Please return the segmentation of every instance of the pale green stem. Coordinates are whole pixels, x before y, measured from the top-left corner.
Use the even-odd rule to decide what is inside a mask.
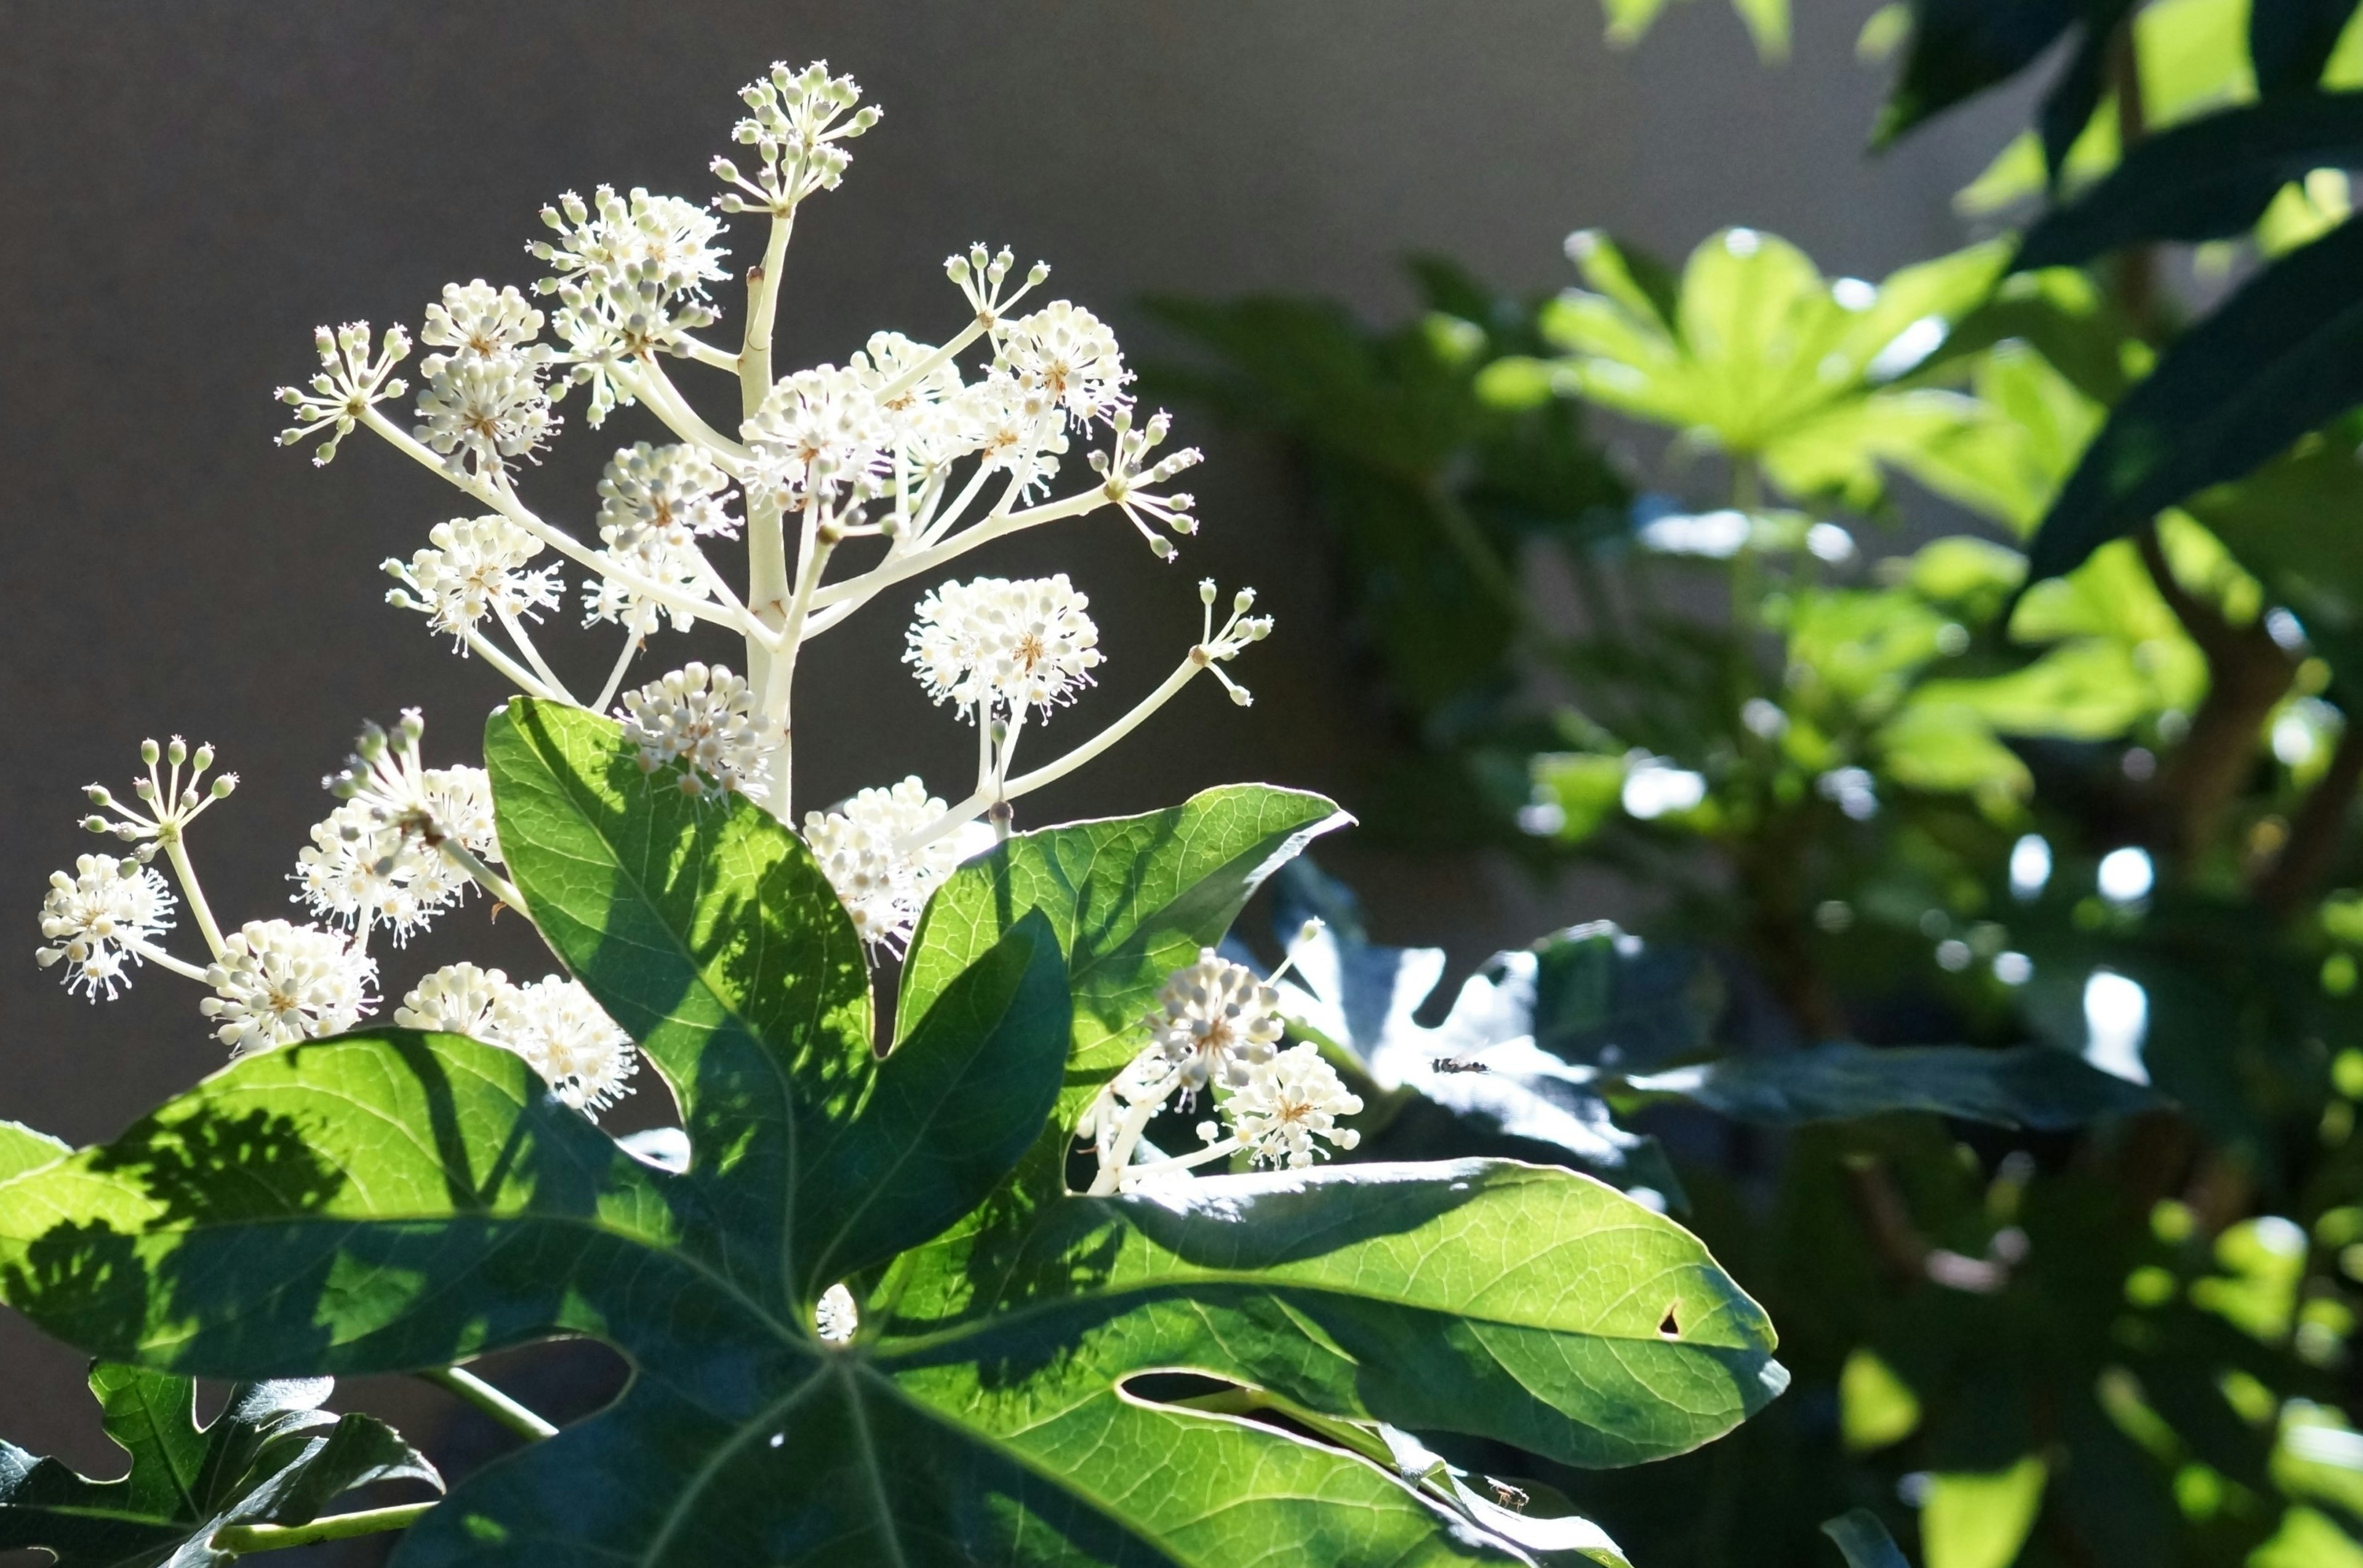
[[[605,684],[593,711],[606,714],[614,703],[629,665],[643,640],[638,635],[627,632],[622,650]]]
[[[1160,1095],[1157,1099],[1139,1102],[1127,1106],[1116,1138],[1105,1153],[1087,1195],[1110,1195],[1117,1192],[1122,1175],[1148,1123],[1162,1106],[1166,1096]]]
[[[166,828],[161,837],[192,916],[215,959],[218,961],[225,951],[223,936],[201,888],[177,824]]]
[[[467,873],[494,897],[531,922],[533,917],[519,891],[512,883],[494,871],[481,859],[456,840],[446,838],[438,845],[443,854]]]
[[[541,682],[470,626],[463,626],[459,632],[465,643],[528,695],[546,698],[553,695]]]
[[[835,542],[820,539],[817,497],[808,497],[803,514],[795,588],[762,696],[762,711],[776,719],[781,734],[771,779],[771,809],[781,822],[792,821],[793,744],[792,708],[793,678],[813,595]]]
[[[691,616],[753,637],[761,631],[743,611],[732,612],[707,600],[695,598],[645,577],[615,562],[605,561],[571,536],[538,517],[505,487],[491,485],[479,477],[453,471],[435,453],[372,407],[361,417],[372,431],[471,497],[491,507],[580,565],[618,582],[642,596]]]
[[[930,825],[896,842],[896,851],[906,854],[940,839],[990,808],[998,800],[1013,800],[1054,782],[1085,765],[1113,747],[1162,706],[1210,662],[1196,648],[1153,693],[1093,740],[1054,762],[1006,784],[979,790]]]
[[[904,373],[876,395],[879,404],[889,404],[907,393],[927,375],[950,360],[988,330],[987,324],[973,319],[967,327],[915,365]]]
[[[704,448],[734,467],[742,467],[753,460],[746,446],[721,434],[704,419],[678,391],[653,355],[642,357],[630,368],[617,367],[616,379],[644,403],[682,439]]]
[[[719,349],[683,332],[674,339],[688,359],[736,374],[739,369],[738,355]]]
[[[1242,1146],[1235,1136],[1218,1140],[1191,1153],[1134,1166],[1126,1166],[1120,1171],[1120,1177],[1128,1177],[1137,1182],[1167,1173],[1189,1170],[1235,1153]]]
[[[215,1550],[236,1555],[285,1549],[405,1529],[437,1505],[431,1501],[331,1516],[301,1525],[232,1524],[216,1530],[209,1542]]]
[[[207,983],[207,973],[204,968],[189,963],[143,940],[133,940],[126,944],[144,959],[172,973],[200,983]]]
[[[559,1428],[483,1378],[459,1366],[420,1372],[417,1376],[449,1391],[516,1434],[536,1441],[557,1435]]]
[[[752,418],[760,410],[771,387],[772,349],[780,281],[793,224],[794,206],[773,215],[761,263],[749,275],[746,326],[742,348],[736,361],[740,382],[742,417]]]
[[[520,620],[505,606],[495,600],[493,606],[496,616],[551,695],[571,706],[581,706],[541,655]]]
[[[814,596],[813,608],[817,611],[848,602],[865,602],[884,589],[915,575],[929,572],[982,544],[1041,524],[1086,514],[1108,503],[1104,490],[1093,490],[1023,511],[991,517],[950,539],[900,559],[891,557],[871,572],[819,589]]]

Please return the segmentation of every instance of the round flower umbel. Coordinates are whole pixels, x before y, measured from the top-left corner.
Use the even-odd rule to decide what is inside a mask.
[[[1213,1083],[1236,1089],[1248,1083],[1252,1068],[1271,1061],[1284,1029],[1276,1013],[1278,992],[1243,965],[1226,961],[1212,949],[1202,949],[1197,962],[1174,972],[1159,993],[1159,1010],[1147,1019],[1156,1046],[1170,1063],[1181,1092],[1181,1108],[1188,1109],[1196,1093]]]
[[[775,383],[756,416],[746,422],[742,433],[755,455],[759,481],[779,491],[785,510],[799,511],[811,500],[832,506],[842,498],[857,503],[866,498],[887,470],[893,427],[877,398],[873,377],[858,367],[840,368],[826,364],[795,373]]]
[[[617,1027],[579,983],[554,974],[510,990],[494,1004],[487,1040],[525,1059],[561,1101],[593,1118],[629,1092],[629,1082],[638,1067],[638,1052],[628,1036]]]
[[[878,122],[882,111],[867,106],[845,117],[860,97],[860,90],[851,76],[830,76],[826,61],[814,61],[799,72],[775,61],[766,75],[740,90],[750,114],[733,127],[734,140],[753,150],[760,162],[751,178],[743,174],[730,159],[716,157],[710,165],[716,175],[737,189],[719,195],[716,205],[726,213],[764,212],[784,218],[803,198],[819,190],[836,188],[851,158],[840,144],[863,133]]]
[[[524,1058],[562,1102],[592,1118],[629,1093],[638,1057],[632,1042],[579,984],[554,974],[521,986],[511,984],[503,971],[460,962],[423,975],[394,1012],[394,1022],[402,1027],[461,1034]]]
[[[301,852],[294,879],[314,912],[356,929],[356,951],[363,949],[372,925],[391,929],[398,944],[463,895],[472,879],[509,904],[519,902],[514,891],[486,862],[499,859],[488,774],[474,767],[426,768],[419,750],[424,723],[417,709],[406,709],[393,733],[367,723],[347,766],[322,783],[345,802],[312,830],[313,846]]]
[[[430,545],[415,552],[407,563],[389,558],[383,568],[401,584],[386,594],[390,605],[427,614],[431,630],[452,636],[463,653],[485,646],[476,628],[487,616],[497,616],[505,626],[533,620],[560,603],[563,584],[557,566],[527,570],[526,564],[542,553],[544,543],[506,518],[495,515],[438,523],[429,532]]]
[[[1115,439],[1112,452],[1092,451],[1088,462],[1104,478],[1104,494],[1125,514],[1160,560],[1170,561],[1178,551],[1172,540],[1156,532],[1150,524],[1161,525],[1174,534],[1187,538],[1197,531],[1193,495],[1183,492],[1156,494],[1150,487],[1161,484],[1203,460],[1196,448],[1184,448],[1151,462],[1149,457],[1170,433],[1170,417],[1160,408],[1141,428],[1134,428],[1129,410],[1116,412],[1112,422]]]
[[[374,1010],[375,962],[332,932],[276,919],[249,922],[227,938],[220,957],[204,973],[216,994],[200,1002],[201,1012],[214,1021],[216,1037],[238,1057],[306,1039],[320,1038],[349,1030]]]
[[[1095,420],[1111,419],[1132,402],[1123,389],[1132,379],[1113,332],[1091,310],[1059,299],[1044,308],[1009,323],[997,339],[996,369],[1009,373],[1022,387],[1040,393],[1080,429]]]
[[[571,191],[542,211],[542,219],[560,238],[530,243],[528,251],[552,267],[553,275],[536,282],[537,292],[559,296],[552,328],[567,347],[560,358],[572,366],[571,377],[591,388],[586,421],[596,428],[616,404],[637,402],[638,383],[634,361],[660,352],[678,353],[689,348],[689,335],[718,319],[705,286],[727,276],[718,219],[698,204],[635,188],[625,198],[603,184],[589,204]]]
[[[1105,1195],[1185,1174],[1196,1166],[1239,1154],[1257,1164],[1306,1166],[1321,1152],[1322,1143],[1351,1150],[1360,1135],[1338,1122],[1363,1106],[1312,1043],[1280,1050],[1283,1031],[1275,984],[1322,925],[1307,921],[1280,967],[1265,979],[1210,949],[1170,976],[1160,993],[1159,1009],[1146,1020],[1151,1042],[1107,1084],[1079,1124],[1078,1137],[1092,1144],[1099,1169],[1090,1191]],[[1145,1153],[1142,1134],[1170,1099],[1187,1111],[1201,1089],[1212,1092],[1219,1118],[1199,1123],[1200,1150],[1171,1158]]]
[[[732,495],[729,478],[704,453],[684,443],[659,447],[644,441],[616,451],[599,484],[601,536],[613,549],[639,550],[651,534],[671,546],[693,548],[696,538],[738,538],[740,524],[726,506]]]
[[[77,857],[75,873],[54,873],[41,911],[40,930],[49,945],[37,950],[37,959],[44,968],[66,961],[68,988],[111,998],[130,981],[125,967],[149,955],[151,941],[172,928],[174,898],[161,873],[130,859],[87,854]]]
[[[1315,1045],[1306,1041],[1282,1051],[1248,1075],[1222,1106],[1239,1146],[1259,1165],[1302,1169],[1314,1163],[1323,1140],[1347,1151],[1358,1146],[1359,1132],[1337,1126],[1337,1118],[1360,1112],[1363,1101],[1348,1090]]]
[[[512,285],[496,290],[481,278],[465,284],[450,284],[444,286],[440,303],[427,306],[420,340],[429,347],[485,359],[522,350],[545,359],[551,353],[548,346],[536,344],[546,317]]]
[[[1015,580],[992,577],[942,584],[916,606],[904,657],[933,700],[956,704],[966,717],[982,722],[996,715],[1021,717],[1027,708],[1049,709],[1071,701],[1102,662],[1096,628],[1087,613],[1088,596],[1075,590],[1065,573],[1045,578]]]
[[[641,767],[648,773],[681,762],[680,787],[684,794],[699,796],[710,788],[760,795],[771,745],[754,713],[749,684],[725,666],[693,662],[624,696],[617,717],[623,720],[626,736],[639,747]]]
[[[896,840],[914,835],[946,814],[945,802],[929,795],[921,780],[914,775],[891,787],[863,789],[835,810],[806,814],[803,835],[865,941],[900,951],[928,897],[971,850],[956,836],[946,836],[907,851],[896,850]]]
[[[422,382],[413,438],[442,456],[451,469],[481,477],[504,471],[510,457],[532,457],[560,426],[544,381],[546,361],[514,350],[505,350],[488,357],[467,353],[431,356],[420,363]]]
[[[315,343],[323,370],[310,380],[307,390],[284,385],[277,390],[276,397],[294,410],[296,422],[279,435],[280,445],[293,446],[325,430],[328,433],[313,458],[316,467],[332,462],[340,442],[379,402],[403,395],[407,383],[392,375],[393,368],[407,356],[411,346],[407,333],[400,326],[386,328],[378,356],[371,357],[369,322],[348,323],[333,330],[325,326],[316,328]]]

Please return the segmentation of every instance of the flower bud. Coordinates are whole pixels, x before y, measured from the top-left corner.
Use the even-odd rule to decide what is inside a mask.
[[[140,750],[140,756],[143,762],[152,766],[160,760],[161,749],[152,739],[143,740]]]
[[[217,800],[227,798],[236,788],[239,776],[235,773],[227,773],[216,779],[211,787],[212,797]]]
[[[1203,604],[1212,606],[1217,595],[1216,584],[1213,578],[1203,579],[1199,585],[1199,595]]]
[[[208,743],[201,745],[194,753],[194,765],[197,772],[202,773],[211,768],[214,762],[216,754],[213,747]]]
[[[188,750],[183,738],[176,735],[172,738],[166,751],[166,757],[170,764],[174,767],[179,767],[187,761]]]

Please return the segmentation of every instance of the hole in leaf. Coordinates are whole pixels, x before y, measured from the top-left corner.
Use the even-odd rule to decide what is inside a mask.
[[[1660,1335],[1670,1340],[1680,1339],[1681,1330],[1678,1317],[1679,1301],[1669,1305],[1658,1328]]]

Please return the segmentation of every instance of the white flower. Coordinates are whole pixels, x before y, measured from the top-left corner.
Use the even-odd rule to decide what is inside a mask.
[[[502,1000],[515,991],[501,969],[483,969],[469,962],[441,967],[421,977],[394,1013],[394,1022],[403,1028],[462,1035],[483,1040],[490,1040],[494,1012]]]
[[[1092,467],[1103,476],[1103,495],[1124,512],[1160,560],[1170,560],[1177,551],[1171,540],[1153,531],[1152,521],[1184,538],[1195,533],[1194,498],[1187,493],[1153,494],[1149,487],[1160,484],[1201,461],[1202,454],[1194,448],[1181,449],[1151,463],[1148,455],[1164,440],[1171,427],[1169,414],[1159,409],[1142,428],[1134,429],[1129,410],[1121,410],[1113,417],[1115,438],[1112,452],[1093,451],[1088,458]]]
[[[1307,1041],[1282,1051],[1249,1073],[1247,1082],[1229,1095],[1221,1106],[1241,1145],[1258,1164],[1303,1168],[1312,1164],[1319,1151],[1316,1138],[1349,1151],[1360,1141],[1357,1130],[1337,1126],[1337,1118],[1360,1112],[1363,1101],[1349,1091],[1315,1046]]]
[[[484,1040],[514,1052],[527,1062],[562,1102],[592,1117],[624,1096],[639,1062],[629,1037],[610,1018],[579,983],[555,975],[507,990],[495,1000]]]
[[[696,204],[636,188],[625,198],[603,184],[588,205],[571,191],[540,215],[560,239],[532,242],[528,251],[550,265],[555,275],[537,282],[537,291],[560,297],[552,327],[566,344],[573,379],[592,386],[587,422],[596,428],[617,401],[631,400],[616,373],[638,355],[678,350],[681,337],[717,319],[704,286],[726,276],[717,218]]]
[[[1061,299],[1008,324],[997,339],[996,369],[1006,369],[1024,387],[1042,393],[1081,428],[1094,419],[1110,418],[1131,401],[1123,389],[1131,379],[1113,332],[1089,310]]]
[[[856,500],[862,498],[884,473],[893,428],[872,394],[872,378],[860,367],[822,365],[779,379],[755,417],[743,424],[742,435],[756,454],[765,482],[781,489],[791,510],[813,494],[828,500],[849,490]]]
[[[737,537],[739,525],[725,506],[731,494],[728,477],[696,448],[682,444],[656,447],[643,441],[616,452],[597,487],[602,502],[598,517],[602,537],[614,550],[638,550],[649,534],[659,536],[669,546],[689,547],[696,537]]]
[[[505,517],[494,515],[439,523],[430,530],[430,546],[415,552],[408,564],[390,558],[383,567],[403,585],[388,592],[390,604],[427,614],[432,630],[459,638],[491,613],[528,621],[559,604],[563,584],[556,566],[526,571],[524,564],[543,551],[542,541]]]
[[[1047,578],[1017,580],[981,578],[966,584],[946,583],[917,605],[904,656],[935,702],[951,701],[968,712],[1017,711],[1035,706],[1047,712],[1093,681],[1091,673],[1101,662],[1095,626],[1085,612],[1089,600],[1061,573]]]
[[[442,291],[441,303],[427,306],[419,340],[431,347],[451,350],[460,354],[488,359],[529,349],[540,332],[545,318],[513,285],[495,290],[481,278],[465,284],[448,284]],[[542,347],[529,350],[545,359],[549,351]]]
[[[432,851],[451,844],[478,855],[498,858],[489,779],[483,769],[462,765],[440,769],[426,769],[419,751],[424,723],[418,708],[405,709],[392,735],[372,722],[366,723],[345,768],[323,781],[325,788],[364,809],[372,825]]]
[[[110,999],[129,982],[125,961],[140,961],[140,947],[172,929],[174,897],[160,873],[129,859],[87,854],[77,857],[75,875],[53,872],[40,915],[40,932],[49,944],[37,950],[37,959],[44,968],[66,960],[68,989],[83,991],[94,1000],[103,993]]]
[[[251,921],[226,939],[223,953],[205,975],[216,994],[201,1001],[201,1011],[216,1024],[216,1036],[238,1056],[303,1040],[337,1034],[351,1029],[374,1009],[376,1000],[370,988],[377,973],[374,961],[350,948],[341,937],[317,928],[273,920]]]
[[[831,1285],[816,1304],[815,1311],[815,1327],[818,1338],[827,1344],[842,1344],[850,1341],[858,1329],[859,1316],[857,1302],[842,1283]]]
[[[1023,495],[1045,484],[1056,474],[1059,461],[1069,446],[1063,421],[1055,404],[1038,389],[1029,389],[1006,373],[995,373],[963,389],[948,412],[959,428],[963,444],[980,454],[982,469],[1010,473]]]
[[[351,929],[364,925],[389,929],[398,946],[465,892],[470,881],[438,853],[423,850],[399,830],[380,825],[371,806],[349,800],[310,830],[311,845],[299,851],[297,868],[291,877],[300,889],[296,895],[316,915]]]
[[[368,322],[347,323],[333,331],[324,326],[316,328],[315,344],[323,369],[308,382],[309,391],[291,386],[278,387],[275,397],[294,410],[295,424],[279,434],[279,443],[289,447],[324,430],[330,432],[315,455],[315,465],[324,466],[333,459],[339,443],[375,403],[402,395],[407,384],[392,376],[393,368],[408,354],[412,344],[401,327],[390,327],[383,334],[380,354],[371,357]]]
[[[948,834],[912,852],[897,852],[894,843],[943,817],[946,803],[929,795],[921,780],[914,775],[891,787],[863,789],[836,810],[806,814],[803,836],[850,915],[856,929],[868,943],[899,948],[908,936],[929,895],[958,865],[965,852],[957,836]]]
[[[1162,1055],[1182,1087],[1185,1107],[1196,1091],[1212,1084],[1237,1090],[1247,1084],[1255,1067],[1270,1062],[1284,1029],[1277,1014],[1278,992],[1244,966],[1223,959],[1214,949],[1203,949],[1196,962],[1174,971],[1159,992],[1159,1007],[1146,1021],[1152,1033],[1152,1050]]]
[[[704,558],[693,542],[681,536],[643,528],[632,547],[604,549],[594,553],[598,562],[672,591],[693,601],[710,598]],[[695,624],[695,614],[682,606],[643,594],[618,577],[602,575],[584,583],[582,596],[585,626],[603,620],[616,622],[639,638],[659,630],[669,615],[675,630],[686,631]]]
[[[848,369],[875,400],[883,428],[899,460],[915,469],[919,479],[975,451],[984,443],[980,422],[972,417],[958,364],[952,357],[899,333],[882,331],[872,334],[864,350],[851,355]]]
[[[832,77],[825,61],[815,61],[794,72],[783,62],[774,62],[767,74],[739,90],[751,113],[734,126],[734,140],[755,150],[761,163],[753,179],[743,176],[730,159],[714,159],[713,172],[738,190],[722,194],[717,202],[723,212],[765,211],[783,216],[813,191],[836,188],[850,159],[839,143],[863,133],[879,120],[880,110],[864,106],[841,124],[838,123],[860,98],[860,88],[850,76]]]
[[[481,474],[503,470],[508,458],[532,455],[562,422],[552,413],[541,359],[513,350],[488,356],[469,353],[430,356],[421,362],[422,385],[413,437],[440,454],[454,471]]]
[[[725,666],[693,662],[624,696],[617,717],[623,720],[625,734],[639,747],[642,770],[650,772],[678,761],[686,762],[679,784],[684,794],[702,795],[709,784],[750,795],[759,794],[765,782],[771,742],[752,710],[752,694],[747,682]]]

